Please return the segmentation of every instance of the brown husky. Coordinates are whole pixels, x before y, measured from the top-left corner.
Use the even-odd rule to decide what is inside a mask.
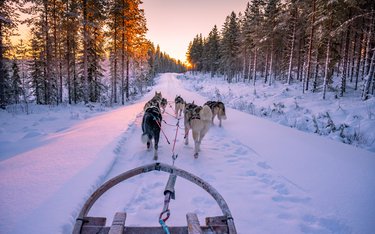
[[[188,144],[188,138],[189,130],[191,129],[195,145],[194,152],[194,157],[198,159],[198,153],[200,150],[200,145],[202,140],[208,131],[211,124],[212,118],[212,113],[208,105],[204,105],[203,107],[195,105],[194,102],[186,104],[184,114],[185,136],[185,144]]]
[[[221,128],[222,124],[222,120],[226,120],[227,117],[226,116],[224,103],[219,101],[209,101],[205,103],[206,106],[207,104],[210,108],[212,112],[212,125],[215,117],[216,115],[219,120],[219,125]]]
[[[177,117],[181,116],[181,115],[185,108],[185,102],[181,96],[176,96],[175,101],[175,116]]]

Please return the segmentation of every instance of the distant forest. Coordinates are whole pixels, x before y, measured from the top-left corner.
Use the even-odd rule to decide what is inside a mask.
[[[276,79],[287,84],[301,82],[302,91],[321,92],[322,98],[326,98],[326,91],[337,92],[337,97],[344,96],[349,90],[355,90],[364,101],[374,94],[375,86],[374,72],[375,68],[375,1],[371,0],[272,0],[253,0],[248,3],[244,13],[237,14],[233,12],[226,18],[220,32],[216,24],[207,36],[198,35],[190,42],[188,52],[188,60],[193,67],[194,71],[209,73],[213,76],[222,74],[228,82],[235,82],[242,81],[255,83],[260,82],[271,85]]]
[[[144,13],[140,8],[141,0],[0,0],[0,108],[5,109],[8,105],[23,103],[33,103],[45,105],[58,105],[62,103],[98,102],[110,105],[118,103],[124,104],[132,94],[142,92],[142,88],[151,82],[158,72],[185,72],[185,66],[179,61],[173,59],[145,38],[147,28]],[[19,23],[26,23],[31,30],[31,41],[22,41],[13,46],[9,38],[16,32]],[[27,19],[21,19],[20,14],[28,15]]]

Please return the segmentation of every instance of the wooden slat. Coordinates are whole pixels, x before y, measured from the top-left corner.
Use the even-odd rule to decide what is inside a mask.
[[[84,221],[83,226],[105,226],[106,224],[106,217],[83,217]]]
[[[114,217],[113,221],[108,234],[123,234],[125,223],[126,217],[126,213],[122,212],[117,212]]]
[[[227,221],[225,216],[217,216],[213,217],[206,217],[205,220],[207,226],[220,226],[225,225],[225,226],[227,225]]]
[[[194,213],[188,213],[186,216],[187,219],[188,231],[189,234],[203,234],[203,232],[200,226],[198,218],[196,214]]]
[[[125,227],[124,234],[165,234],[164,230],[160,226],[158,227]],[[186,226],[184,227],[168,227],[170,233],[175,234],[188,234],[187,228]]]

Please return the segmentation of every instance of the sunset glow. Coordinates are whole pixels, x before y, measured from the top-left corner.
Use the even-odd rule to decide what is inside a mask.
[[[237,13],[246,9],[247,0],[204,0],[206,1],[194,0],[187,1],[181,0],[144,0],[141,6],[145,11],[145,15],[147,22],[148,31],[146,36],[156,45],[159,44],[161,50],[167,53],[172,57],[180,60],[186,63],[186,52],[190,41],[198,34],[202,33],[206,37],[215,24],[220,29],[227,16],[233,11]]]

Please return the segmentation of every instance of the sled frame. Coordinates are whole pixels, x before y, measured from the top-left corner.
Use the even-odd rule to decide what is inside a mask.
[[[172,174],[172,173],[189,181],[204,189],[208,193],[212,196],[219,206],[222,212],[222,216],[212,217],[206,217],[206,226],[200,227],[196,214],[192,213],[187,214],[187,218],[188,226],[184,227],[170,227],[171,233],[195,233],[217,233],[216,230],[220,233],[237,234],[232,215],[226,202],[222,196],[218,193],[216,189],[202,179],[184,170],[162,163],[154,163],[135,168],[119,175],[106,182],[102,185],[87,199],[78,216],[73,230],[73,234],[94,233],[114,233],[118,234],[137,233],[145,234],[152,233],[164,233],[161,227],[125,227],[126,213],[116,213],[114,220],[111,227],[104,227],[105,223],[105,218],[99,217],[87,217],[88,213],[96,201],[108,190],[121,182],[140,174],[147,173],[153,171],[161,171]]]

